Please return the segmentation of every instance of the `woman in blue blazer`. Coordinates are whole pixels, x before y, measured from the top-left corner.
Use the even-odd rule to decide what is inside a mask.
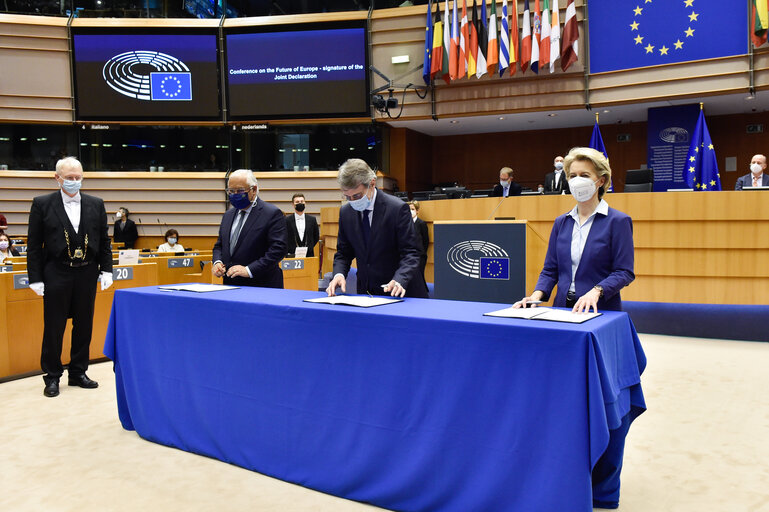
[[[611,171],[608,161],[602,153],[590,148],[573,148],[566,157],[564,165],[566,176],[569,181],[569,190],[578,203],[570,212],[560,216],[555,220],[550,238],[544,266],[533,293],[514,305],[522,308],[530,301],[547,301],[556,284],[558,289],[553,304],[557,307],[572,307],[574,312],[585,312],[591,310],[621,310],[620,290],[634,280],[634,250],[632,234],[632,219],[627,215],[611,208],[602,197],[611,184]]]

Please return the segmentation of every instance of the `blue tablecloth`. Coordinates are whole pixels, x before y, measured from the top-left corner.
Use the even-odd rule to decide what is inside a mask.
[[[626,313],[610,312],[581,325],[484,317],[482,313],[504,307],[496,304],[416,299],[370,309],[302,303],[302,299],[322,295],[315,292],[250,288],[210,293],[164,292],[152,287],[116,291],[104,352],[115,364],[119,416],[123,426],[149,440],[218,459],[331,494],[403,511],[591,511],[591,469],[608,445],[609,434],[627,414],[637,414],[645,408],[639,381],[646,360],[633,326]]]

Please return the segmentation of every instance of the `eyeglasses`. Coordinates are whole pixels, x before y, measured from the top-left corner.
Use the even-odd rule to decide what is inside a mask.
[[[367,194],[368,188],[367,186],[362,192],[354,194],[350,196],[346,195],[347,194],[342,194],[342,197],[348,201],[355,201],[360,199],[365,195]]]
[[[241,194],[249,192],[253,187],[250,187],[246,189],[242,188],[232,189],[234,188],[227,188],[226,190],[227,194]]]

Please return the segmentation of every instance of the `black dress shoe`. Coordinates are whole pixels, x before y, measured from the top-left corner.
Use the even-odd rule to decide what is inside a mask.
[[[68,386],[75,386],[83,388],[92,389],[98,387],[98,383],[88,378],[84,373],[80,375],[74,376],[69,375],[68,380]]]
[[[51,381],[46,384],[44,390],[44,395],[47,397],[55,397],[59,395],[59,381]]]

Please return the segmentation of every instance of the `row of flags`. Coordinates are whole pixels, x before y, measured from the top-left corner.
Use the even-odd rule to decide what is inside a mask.
[[[512,77],[519,67],[523,73],[530,67],[534,74],[547,67],[552,74],[555,69],[555,63],[560,57],[562,70],[566,71],[578,58],[578,30],[574,0],[567,0],[566,16],[562,34],[559,16],[558,0],[547,0],[543,0],[543,9],[540,9],[540,0],[534,0],[535,8],[532,22],[529,0],[524,0],[524,11],[519,32],[518,0],[512,0],[508,10],[508,0],[502,0],[500,17],[497,11],[497,0],[492,0],[487,13],[486,0],[480,0],[480,17],[474,0],[468,17],[467,0],[455,0],[450,12],[448,0],[444,0],[444,14],[441,18],[440,1],[429,0],[427,13],[423,78],[426,84],[440,77],[447,83],[467,77],[481,78],[484,74],[503,76],[507,71]],[[458,5],[461,1],[461,18],[458,14]],[[433,2],[437,6],[433,15]]]
[[[767,42],[767,29],[769,29],[769,13],[767,0],[751,0],[751,39],[755,47],[761,46]]]

